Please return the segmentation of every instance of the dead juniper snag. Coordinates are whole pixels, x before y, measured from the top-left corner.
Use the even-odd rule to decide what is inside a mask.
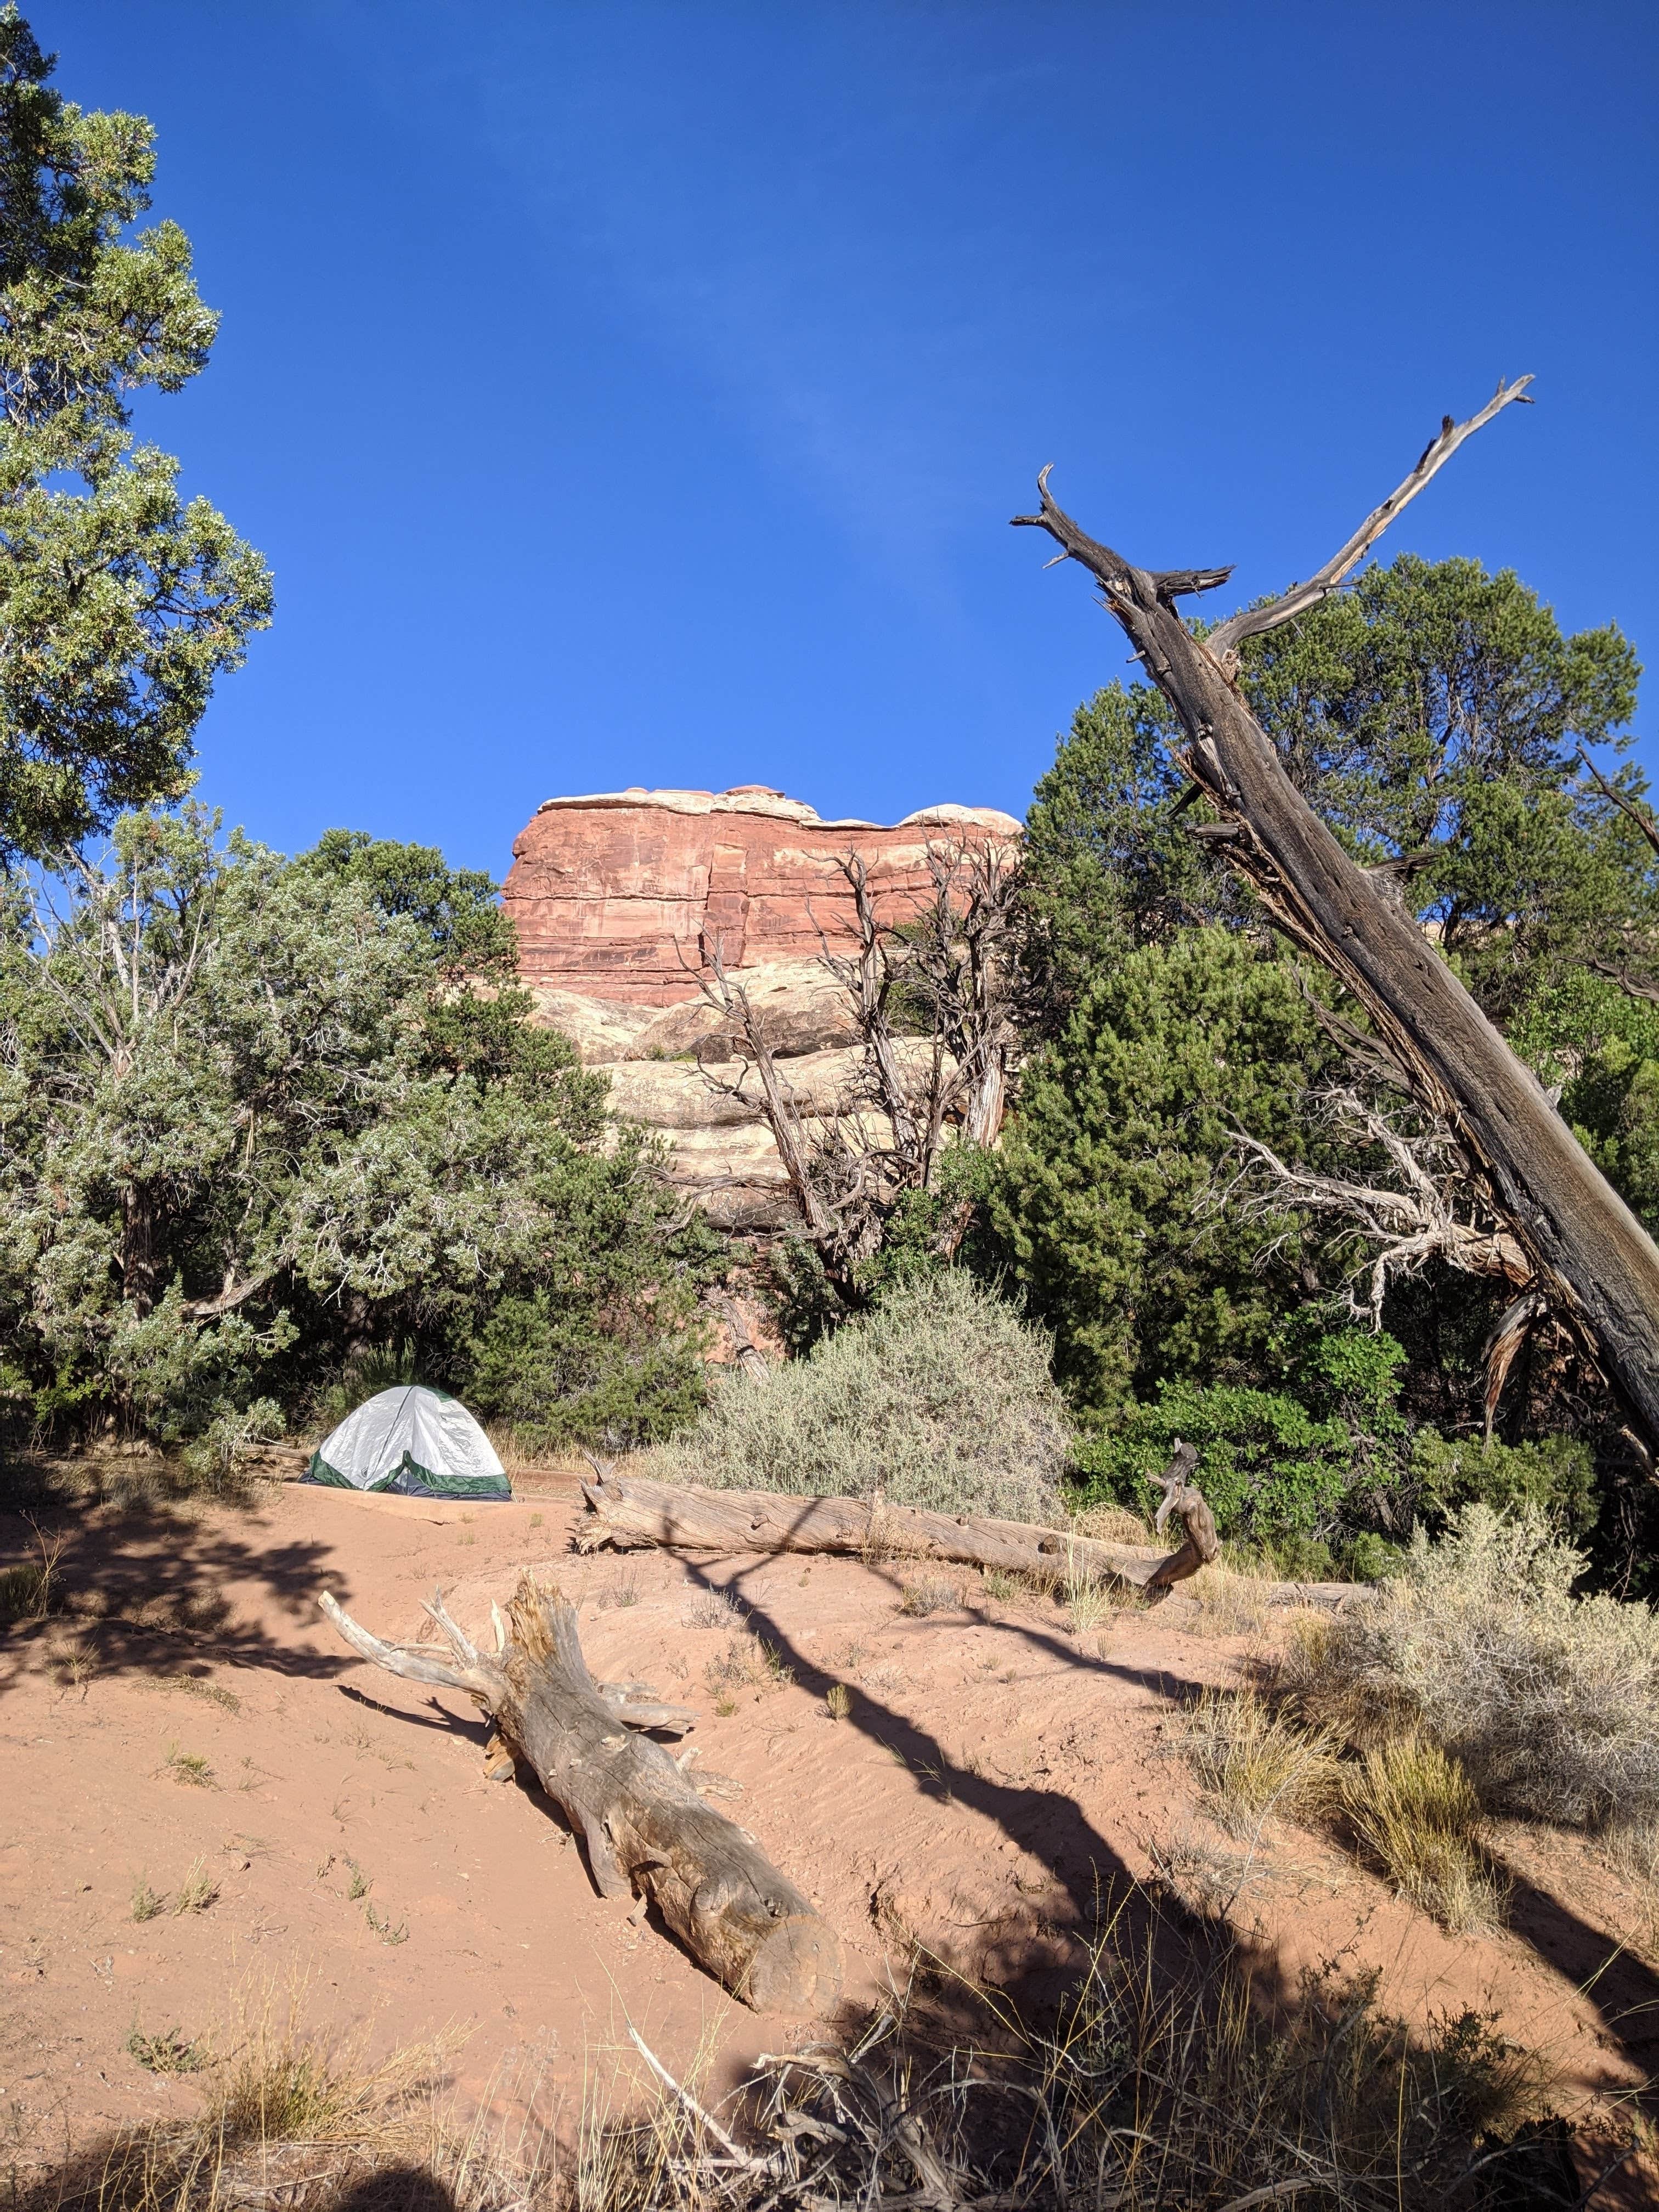
[[[1389,890],[1389,862],[1369,871],[1349,856],[1294,783],[1237,685],[1239,644],[1290,619],[1339,590],[1390,522],[1468,438],[1526,392],[1528,377],[1500,386],[1485,407],[1461,424],[1449,416],[1408,476],[1313,578],[1269,603],[1239,611],[1200,640],[1179,614],[1177,599],[1219,586],[1227,568],[1149,573],[1086,533],[1051,497],[1046,467],[1038,478],[1040,512],[1013,520],[1042,529],[1093,577],[1151,678],[1179,716],[1187,744],[1176,758],[1218,817],[1195,829],[1250,885],[1267,914],[1291,940],[1325,965],[1361,1006],[1419,1106],[1446,1121],[1524,1261],[1531,1287],[1572,1330],[1652,1438],[1659,1438],[1659,1247],[1587,1155],[1547,1094]]]
[[[604,1897],[648,1897],[697,1961],[754,2009],[801,2014],[826,2010],[841,1993],[841,1945],[835,1931],[736,1825],[709,1806],[676,1760],[641,1729],[684,1733],[696,1717],[688,1709],[658,1703],[645,1684],[596,1684],[581,1654],[574,1609],[558,1590],[544,1591],[524,1575],[504,1615],[493,1607],[497,1649],[488,1655],[473,1644],[435,1597],[425,1608],[447,1638],[451,1655],[388,1644],[361,1627],[324,1591],[319,1605],[360,1655],[398,1676],[463,1691],[491,1718],[489,1759],[499,1769],[506,1759],[527,1765],[584,1837],[593,1881]]]

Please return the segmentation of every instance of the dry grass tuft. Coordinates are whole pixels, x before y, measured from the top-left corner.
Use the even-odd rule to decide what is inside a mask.
[[[587,2082],[574,2155],[558,2155],[541,2127],[459,2121],[443,2085],[453,2045],[400,2051],[379,2067],[288,2035],[255,2031],[225,2060],[178,2034],[151,2039],[158,2056],[204,2066],[209,2089],[201,2115],[129,2130],[11,2191],[13,2212],[806,2212],[854,2205],[1113,2207],[1115,2212],[1197,2212],[1290,2199],[1359,2212],[1474,2212],[1468,2177],[1479,2167],[1482,2204],[1528,2201],[1540,2142],[1559,2158],[1559,2139],[1517,2133],[1540,2109],[1540,2069],[1469,2013],[1419,2039],[1377,2010],[1371,1984],[1310,1978],[1291,1990],[1265,1990],[1245,1955],[1212,1931],[1182,1936],[1146,1891],[1120,1899],[1052,2033],[1038,2033],[993,1996],[982,2039],[963,2039],[961,2008],[971,1993],[953,1986],[957,2029],[950,2048],[907,2028],[905,1993],[845,2045],[821,2043],[758,2062],[752,2081],[724,2106],[705,2105],[699,2067],[680,2081],[635,2038],[648,2072],[628,2091],[616,2074]]]
[[[219,1886],[210,1873],[205,1858],[199,1856],[191,1863],[184,1881],[173,1899],[172,1909],[175,1917],[204,1911],[217,1900],[220,1893]]]
[[[723,1629],[730,1632],[740,1629],[747,1620],[747,1613],[740,1601],[730,1591],[706,1589],[690,1601],[682,1616],[683,1624],[690,1627]]]
[[[1205,1565],[1178,1589],[1195,1601],[1199,1613],[1193,1625],[1199,1633],[1218,1636],[1240,1636],[1259,1640],[1266,1635],[1273,1621],[1273,1609],[1268,1603],[1260,1578],[1231,1570],[1221,1561]]]
[[[959,1609],[964,1601],[960,1581],[943,1576],[927,1576],[902,1583],[900,1612],[912,1617],[925,1618],[937,1612]]]
[[[1117,1613],[1120,1603],[1115,1586],[1073,1565],[1068,1570],[1063,1584],[1063,1602],[1068,1615],[1068,1626],[1074,1635],[1084,1636],[1097,1629]]]
[[[1202,2212],[1296,2200],[1360,2212],[1458,2212],[1525,2198],[1505,2190],[1537,2174],[1537,2144],[1518,2131],[1540,2109],[1540,2069],[1468,2013],[1419,2042],[1377,2009],[1372,1984],[1311,1978],[1290,1992],[1263,1991],[1241,1953],[1208,1931],[1192,1943],[1178,1937],[1141,1891],[1112,1916],[1052,2034],[1033,2033],[1006,2003],[993,1996],[982,2048],[908,2039],[904,2010],[915,1990],[951,1983],[939,1961],[920,1957],[906,1991],[845,2050],[818,2045],[763,2061],[734,2116],[657,2068],[663,2093],[654,2107],[630,2122],[605,2118],[586,2129],[576,2200],[585,2211],[816,2212],[836,2206],[1113,2208],[1113,2212]],[[1468,2186],[1478,2157],[1482,2195]]]
[[[981,1571],[984,1593],[994,1602],[1010,1605],[1040,1603],[1054,1600],[1060,1586],[1058,1578],[1051,1572],[1011,1571],[988,1567]]]
[[[1345,1777],[1343,1803],[1357,1837],[1402,1897],[1455,1933],[1499,1923],[1503,1917],[1505,1894],[1485,1851],[1486,1823],[1477,1793],[1468,1777],[1437,1744],[1421,1735],[1395,1738],[1365,1752],[1358,1765]]]
[[[183,1753],[176,1742],[168,1746],[164,1762],[164,1771],[180,1786],[210,1789],[216,1787],[214,1771],[209,1759],[204,1755]]]
[[[131,1917],[134,1922],[142,1923],[159,1916],[164,1909],[166,1901],[165,1893],[156,1892],[143,1875],[135,1878],[131,1897]]]
[[[1125,1506],[1107,1501],[1089,1504],[1071,1516],[1069,1526],[1073,1534],[1101,1542],[1157,1547],[1162,1541],[1150,1521]]]
[[[782,1689],[793,1680],[793,1674],[775,1647],[756,1634],[747,1633],[731,1638],[724,1653],[707,1662],[704,1671],[705,1684],[716,1700],[716,1710],[734,1711],[736,1692],[744,1688],[763,1695]]]
[[[193,1697],[212,1705],[226,1713],[235,1715],[241,1711],[241,1700],[237,1694],[223,1686],[204,1678],[178,1671],[155,1677],[155,1686]]]
[[[1231,1833],[1240,1837],[1257,1831],[1268,1817],[1304,1818],[1318,1814],[1333,1802],[1339,1790],[1336,1740],[1324,1730],[1312,1730],[1251,1690],[1231,1691],[1206,1689],[1180,1718],[1180,1741],[1218,1822]]]
[[[267,2212],[274,2205],[290,2212],[506,2212],[510,2205],[561,2212],[571,2203],[545,2130],[535,2120],[513,2127],[488,2117],[463,2118],[446,2081],[457,2039],[397,2051],[380,2065],[366,2063],[358,2048],[330,2049],[287,2031],[274,2032],[268,2020],[243,2038],[228,2057],[216,2057],[210,2039],[188,2038],[176,2028],[149,2035],[135,2027],[126,2048],[149,2072],[201,2075],[207,2094],[197,2117],[131,2125],[29,2174],[15,2162],[10,2175],[9,2212]]]
[[[58,1568],[66,1541],[62,1535],[47,1536],[31,1522],[40,1554],[38,1560],[22,1561],[0,1571],[0,1627],[44,1621],[61,1607]]]

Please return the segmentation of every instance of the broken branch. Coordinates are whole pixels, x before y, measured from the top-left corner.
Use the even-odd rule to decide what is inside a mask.
[[[1271,629],[1311,609],[1335,592],[1401,511],[1424,489],[1463,442],[1515,400],[1531,404],[1525,390],[1534,379],[1528,374],[1507,385],[1501,378],[1493,398],[1476,414],[1460,424],[1449,414],[1408,476],[1364,520],[1355,533],[1308,583],[1293,585],[1278,599],[1263,606],[1240,611],[1210,634],[1205,643],[1217,660],[1224,660],[1245,637]]]
[[[436,1599],[426,1607],[450,1643],[450,1660],[386,1643],[359,1626],[325,1591],[318,1602],[353,1649],[372,1662],[404,1678],[463,1690],[489,1713],[497,1752],[529,1767],[584,1837],[594,1884],[605,1898],[636,1894],[654,1903],[695,1959],[756,2010],[802,2012],[826,2009],[840,1995],[840,1940],[801,1893],[772,1866],[746,1833],[710,1807],[668,1752],[638,1729],[690,1724],[690,1713],[635,1698],[647,1685],[596,1685],[581,1653],[574,1609],[557,1589],[544,1593],[526,1574],[507,1609],[505,1644],[498,1660],[483,1657]]]

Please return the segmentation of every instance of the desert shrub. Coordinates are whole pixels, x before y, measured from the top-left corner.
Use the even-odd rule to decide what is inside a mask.
[[[186,1448],[198,1481],[222,1486],[252,1441],[311,1416],[319,1397],[365,1349],[408,1346],[427,1376],[537,1441],[659,1435],[701,1397],[700,1273],[725,1264],[720,1239],[680,1217],[659,1144],[608,1114],[604,1081],[580,1068],[574,1046],[533,1023],[531,997],[515,984],[514,932],[487,878],[448,868],[438,852],[331,831],[311,853],[284,860],[191,807],[122,816],[107,856],[66,876],[55,914],[0,908],[0,1405],[44,1435],[119,1434]],[[89,1031],[73,1011],[108,1003],[118,1027]],[[125,945],[126,981],[110,997],[112,944]]]
[[[1162,1495],[1152,1481],[1167,1467],[1177,1437],[1193,1443],[1199,1453],[1197,1477],[1224,1540],[1253,1551],[1252,1565],[1292,1579],[1328,1578],[1354,1539],[1400,1489],[1407,1465],[1407,1429],[1396,1403],[1404,1351],[1393,1336],[1350,1326],[1333,1328],[1318,1308],[1303,1308],[1281,1328],[1272,1360],[1272,1388],[1167,1378],[1148,1399],[1129,1402],[1084,1436],[1073,1455],[1088,1500],[1109,1499],[1147,1515]]]
[[[1352,1481],[1352,1455],[1350,1431],[1340,1419],[1316,1419],[1304,1404],[1288,1395],[1251,1389],[1171,1382],[1152,1401],[1130,1406],[1119,1425],[1086,1437],[1079,1446],[1075,1462],[1087,1486],[1085,1494],[1148,1511],[1162,1497],[1152,1480],[1167,1468],[1177,1437],[1193,1443],[1200,1454],[1196,1478],[1223,1535],[1271,1546],[1333,1525]]]
[[[1502,1917],[1502,1897],[1484,1852],[1485,1820],[1477,1790],[1465,1771],[1427,1736],[1395,1737],[1368,1750],[1345,1778],[1344,1803],[1356,1836],[1404,1898],[1455,1932],[1495,1922]]]
[[[1423,1428],[1413,1439],[1411,1469],[1419,1511],[1435,1521],[1450,1516],[1469,1504],[1480,1503],[1500,1511],[1531,1506],[1547,1514],[1565,1534],[1585,1534],[1593,1526],[1598,1513],[1594,1455],[1586,1442],[1560,1435],[1512,1446],[1498,1440],[1445,1439],[1431,1428]]]
[[[1479,1503],[1462,1509],[1437,1543],[1419,1530],[1394,1577],[1302,1641],[1289,1662],[1289,1681],[1306,1712],[1340,1724],[1354,1741],[1373,1743],[1419,1727],[1466,1770],[1486,1805],[1579,1826],[1636,1820],[1659,1812],[1659,1621],[1648,1605],[1572,1594],[1585,1560],[1531,1504],[1505,1516]]]
[[[963,1271],[947,1270],[895,1284],[872,1310],[818,1343],[806,1358],[780,1365],[763,1383],[737,1374],[720,1382],[697,1421],[653,1455],[653,1470],[665,1479],[724,1487],[870,1498],[878,1493],[896,1504],[1054,1522],[1059,1516],[1058,1480],[1070,1439],[1062,1402],[1049,1375],[1048,1340]]]
[[[925,1618],[938,1611],[958,1609],[963,1602],[963,1591],[960,1581],[933,1574],[903,1583],[900,1611],[911,1617]]]

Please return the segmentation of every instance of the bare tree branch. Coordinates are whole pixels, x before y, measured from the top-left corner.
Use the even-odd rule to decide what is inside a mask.
[[[1464,441],[1515,400],[1531,404],[1525,390],[1534,379],[1528,374],[1507,385],[1501,379],[1492,398],[1475,415],[1459,424],[1449,415],[1411,472],[1329,561],[1305,584],[1293,585],[1277,599],[1262,607],[1241,611],[1212,632],[1205,642],[1212,655],[1224,665],[1244,638],[1271,629],[1313,608],[1337,590],[1405,507],[1422,490]]]
[[[1395,1184],[1361,1182],[1287,1162],[1263,1141],[1241,1130],[1233,1141],[1247,1163],[1243,1209],[1260,1217],[1291,1208],[1345,1221],[1366,1255],[1357,1272],[1369,1280],[1365,1298],[1349,1293],[1350,1310],[1378,1329],[1389,1282],[1437,1257],[1463,1273],[1497,1278],[1535,1295],[1534,1271],[1522,1247],[1485,1208],[1455,1135],[1443,1121],[1411,1133],[1346,1087],[1325,1092],[1318,1105],[1322,1116],[1353,1152],[1382,1152],[1399,1179]]]
[[[1399,1061],[1419,1108],[1443,1118],[1463,1148],[1504,1231],[1524,1253],[1553,1308],[1650,1434],[1659,1438],[1659,1244],[1583,1151],[1548,1094],[1407,913],[1358,866],[1287,774],[1275,748],[1228,676],[1224,635],[1220,656],[1192,632],[1158,590],[1158,578],[1086,533],[1051,497],[1046,469],[1039,479],[1041,512],[1013,520],[1041,528],[1099,582],[1105,604],[1179,719],[1187,743],[1182,763],[1237,835],[1224,845],[1226,862],[1248,881],[1277,928],[1323,963],[1364,1010],[1382,1046]],[[1441,464],[1470,431],[1522,393],[1519,381],[1462,429],[1449,424],[1413,475]],[[1283,619],[1294,593],[1270,612]]]
[[[1607,781],[1581,745],[1577,749],[1577,757],[1605,796],[1634,823],[1656,854],[1659,854],[1659,828],[1650,812],[1638,806],[1632,799]]]

